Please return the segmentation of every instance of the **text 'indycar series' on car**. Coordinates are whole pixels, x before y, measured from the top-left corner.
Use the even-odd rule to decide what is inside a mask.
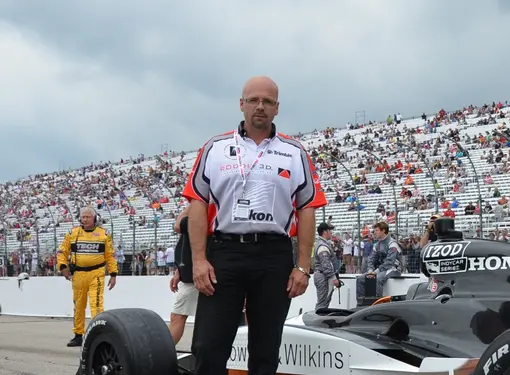
[[[502,375],[510,372],[510,244],[474,239],[462,239],[462,233],[454,231],[453,219],[441,218],[435,224],[438,241],[428,245],[421,251],[421,270],[431,281],[412,285],[406,295],[383,298],[370,306],[350,310],[328,309],[305,313],[286,322],[280,350],[279,374],[329,375],[334,374],[403,374],[407,373],[475,375]],[[88,326],[84,339],[78,374],[170,375],[193,374],[193,354],[183,354],[178,356],[166,323],[154,312],[141,309],[120,309],[107,311],[95,317]],[[248,327],[240,325],[227,366],[231,375],[247,373],[247,339]]]

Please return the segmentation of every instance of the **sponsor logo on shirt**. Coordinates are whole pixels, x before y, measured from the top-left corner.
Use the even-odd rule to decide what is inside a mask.
[[[278,151],[276,150],[267,150],[267,154],[272,155],[280,156],[290,158],[292,157],[292,154]]]
[[[249,180],[246,186],[245,194],[242,197],[242,199],[249,201],[249,209],[247,218],[239,220],[235,212],[235,206],[239,199],[241,199],[242,186],[242,181],[236,181],[234,186],[233,203],[234,208],[232,214],[232,223],[236,223],[241,224],[245,223],[258,224],[276,224],[275,215],[275,206],[276,184],[272,182],[261,180]]]
[[[83,242],[79,242],[77,243],[73,243],[71,244],[72,250],[77,252],[78,253],[103,253],[105,249],[105,247],[104,243],[99,243],[95,242],[91,243]]]
[[[266,222],[274,222],[274,217],[271,213],[263,212],[258,212],[252,209],[249,212],[249,214],[248,219],[244,220],[238,218],[234,218],[235,221],[244,221],[249,220],[247,221]]]
[[[224,154],[227,159],[235,160],[237,159],[236,148],[235,144],[230,144],[224,147]],[[244,145],[240,144],[239,147],[241,157],[244,157],[246,154],[246,149]]]
[[[229,175],[233,173],[239,173],[239,163],[230,163],[228,164],[224,164],[220,166],[220,171],[222,176]],[[250,174],[265,174],[269,175],[272,174],[273,170],[272,166],[268,164],[264,164],[258,163],[253,170],[251,170]],[[250,170],[252,164],[243,164],[245,171]]]
[[[281,177],[286,179],[290,179],[291,175],[291,171],[287,169],[279,168],[278,169],[278,175]]]

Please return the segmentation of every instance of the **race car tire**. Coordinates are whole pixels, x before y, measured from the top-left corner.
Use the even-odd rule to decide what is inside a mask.
[[[510,373],[510,330],[507,330],[498,336],[488,347],[482,355],[479,360],[473,375],[502,375]]]
[[[84,336],[80,361],[80,367],[78,371],[79,375],[106,374],[117,374],[118,369],[122,368],[122,374],[129,375],[140,375],[144,374],[159,375],[179,375],[176,349],[168,327],[161,317],[153,311],[135,308],[120,309],[109,310],[97,315],[89,324]]]

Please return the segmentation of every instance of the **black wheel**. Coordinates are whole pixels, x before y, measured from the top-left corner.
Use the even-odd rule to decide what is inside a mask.
[[[510,330],[507,330],[498,336],[488,347],[480,358],[473,375],[510,375]]]
[[[140,375],[144,374],[159,375],[179,375],[176,349],[167,324],[152,310],[134,309],[126,309],[108,310],[98,315],[89,323],[84,337],[78,374],[85,375]]]

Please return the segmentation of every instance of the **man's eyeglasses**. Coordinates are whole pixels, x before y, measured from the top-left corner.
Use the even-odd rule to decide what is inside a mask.
[[[251,105],[256,106],[260,103],[262,103],[264,107],[272,107],[276,106],[277,103],[278,102],[273,100],[265,98],[266,99],[254,98],[243,98],[243,101],[247,104]]]

